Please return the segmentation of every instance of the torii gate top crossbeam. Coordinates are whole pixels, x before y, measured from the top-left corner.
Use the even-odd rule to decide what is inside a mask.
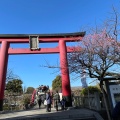
[[[54,34],[0,34],[0,43],[4,40],[9,42],[12,43],[28,43],[29,41],[29,37],[32,36],[39,36],[39,42],[57,42],[61,39],[67,42],[72,42],[81,40],[84,36],[85,34],[85,32],[77,32],[73,33],[68,33]]]
[[[74,42],[82,40],[85,34],[85,32],[77,32],[75,33],[70,33],[54,34],[0,34],[0,43],[5,42],[9,43],[7,44],[14,43],[29,43],[30,41],[30,37],[33,36],[37,36],[38,38],[38,42],[41,43],[47,43],[60,42],[61,40],[65,42]],[[40,48],[36,50],[32,50],[31,52],[30,48],[10,48],[9,46],[8,51],[9,56],[11,54],[44,54],[48,53],[49,54],[53,53],[57,53],[61,52],[58,50],[60,50],[59,45],[57,47],[53,48]],[[67,52],[71,52],[74,51],[74,48],[73,48],[66,46]],[[0,49],[1,51],[1,47]]]

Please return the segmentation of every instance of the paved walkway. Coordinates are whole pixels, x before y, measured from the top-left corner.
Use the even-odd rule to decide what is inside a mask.
[[[39,118],[39,120],[63,120],[61,119],[67,120],[71,120],[75,119],[74,120],[82,117],[83,118],[89,118],[95,116],[93,117],[97,117],[98,120],[103,120],[100,115],[96,112],[88,109],[83,108],[77,109],[72,109],[63,111],[59,111],[57,112],[53,107],[51,111],[52,112],[46,112],[46,109],[45,108],[41,109],[35,108],[37,109],[29,110],[14,112],[12,112],[0,113],[0,119],[3,120],[31,120],[29,119],[33,120],[37,120],[35,119]]]

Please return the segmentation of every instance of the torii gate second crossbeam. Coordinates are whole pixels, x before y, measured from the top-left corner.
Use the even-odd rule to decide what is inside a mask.
[[[1,45],[0,50],[0,111],[4,110],[3,109],[4,91],[5,87],[6,75],[8,61],[8,57],[9,55],[18,54],[46,54],[59,53],[60,55],[60,66],[61,70],[62,84],[62,89],[63,97],[65,97],[67,101],[67,107],[72,106],[71,93],[70,83],[69,74],[67,59],[67,52],[73,52],[74,50],[73,48],[69,47],[66,46],[66,42],[73,42],[82,40],[85,34],[85,32],[80,32],[76,33],[72,33],[56,34],[36,34],[32,35],[24,34],[1,34],[0,37],[0,41]],[[47,43],[58,42],[58,47],[54,48],[38,48],[33,50],[29,48],[10,48],[10,44],[13,43],[29,43],[30,41],[30,36],[37,36],[38,38],[38,42],[41,43]]]

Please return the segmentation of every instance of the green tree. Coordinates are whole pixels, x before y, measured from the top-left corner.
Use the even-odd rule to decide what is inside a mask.
[[[13,79],[15,80],[8,81],[8,83],[6,85],[6,89],[8,92],[17,93],[22,93],[23,92],[22,85],[23,82],[19,79]]]
[[[56,76],[56,77],[52,82],[52,89],[55,90],[61,90],[62,86],[61,76],[60,75]]]
[[[28,87],[26,93],[28,94],[32,94],[34,90],[34,88],[32,87]]]
[[[82,95],[87,95],[88,93],[89,90],[89,94],[94,94],[94,92],[96,92],[100,93],[101,92],[99,88],[96,86],[88,86],[87,88],[83,88],[81,92]]]

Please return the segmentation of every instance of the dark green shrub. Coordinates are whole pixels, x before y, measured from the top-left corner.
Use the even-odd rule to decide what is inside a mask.
[[[88,86],[87,88],[83,88],[81,92],[82,95],[87,95],[89,91],[89,94],[94,94],[94,92],[99,92],[100,93],[101,92],[99,88],[95,86]]]

